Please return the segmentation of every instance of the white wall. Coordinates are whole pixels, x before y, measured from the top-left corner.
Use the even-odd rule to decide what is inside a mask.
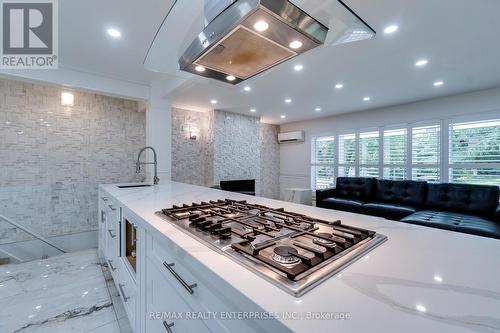
[[[301,187],[310,188],[310,140],[312,136],[333,134],[338,131],[386,126],[387,125],[405,124],[438,119],[446,119],[474,114],[495,115],[500,117],[500,88],[497,88],[453,96],[384,108],[346,114],[307,121],[285,124],[281,126],[280,132],[285,132],[299,130],[306,130],[306,141],[302,143],[280,144],[280,188]]]

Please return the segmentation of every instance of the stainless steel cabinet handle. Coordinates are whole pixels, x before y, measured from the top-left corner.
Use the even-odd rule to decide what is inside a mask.
[[[112,229],[108,229],[108,232],[111,237],[111,238],[115,238],[117,236],[112,233]]]
[[[118,268],[113,267],[112,262],[112,260],[108,260],[108,264],[109,266],[112,270],[113,271],[114,271]]]
[[[118,284],[120,291],[121,294],[125,303],[129,300],[127,299],[130,299],[130,297],[128,297],[125,295],[123,287],[126,286],[122,284]]]
[[[191,285],[185,282],[172,267],[175,266],[175,263],[171,263],[169,264],[165,262],[163,262],[163,264],[170,272],[181,284],[190,294],[193,294],[194,292],[193,288],[197,287],[197,285],[196,283],[192,284]]]
[[[108,206],[112,211],[116,211],[116,208],[112,205],[108,205]]]
[[[163,325],[168,333],[173,333],[171,329],[171,327],[175,326],[174,325],[174,323],[173,322],[169,324],[165,321],[161,322],[163,323]]]

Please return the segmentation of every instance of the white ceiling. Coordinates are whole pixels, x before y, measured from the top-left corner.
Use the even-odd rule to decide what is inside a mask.
[[[67,69],[72,69],[136,83],[149,85],[150,81],[158,77],[155,73],[145,70],[143,64],[144,57],[156,33],[174,0],[64,0],[59,2],[59,52],[60,66]],[[119,39],[114,39],[109,37],[106,32],[111,27],[119,29],[123,36]]]
[[[162,74],[144,70],[143,60],[158,28],[174,1],[168,0],[84,0],[60,0],[60,59],[62,66],[147,85],[152,79],[177,80],[182,76],[185,83],[173,92],[171,98],[174,104],[201,110],[212,108],[211,99],[218,100],[217,108],[247,114],[251,108],[255,108],[264,121],[277,124],[398,104],[492,87],[500,85],[500,21],[498,17],[500,1],[494,0],[471,1],[467,0],[347,0],[346,3],[379,33],[374,39],[340,46],[321,47],[283,64],[245,83],[235,86],[203,78],[178,73]],[[110,25],[121,29],[123,37],[117,40],[110,39],[105,32]],[[399,24],[399,31],[391,35],[384,35],[383,30],[389,24]],[[413,64],[421,58],[429,59],[429,65],[417,69]],[[301,72],[294,72],[293,66],[299,63],[305,67]],[[444,86],[436,88],[432,83],[438,80],[445,81]],[[334,86],[338,81],[344,84],[343,90],[335,90]],[[284,98],[293,98],[292,104],[284,104]],[[371,96],[371,102],[362,102],[364,96]],[[253,89],[249,92],[242,91],[247,84]],[[315,107],[321,107],[321,112],[314,112]],[[279,119],[283,113],[287,119]],[[179,31],[186,27],[178,27]]]

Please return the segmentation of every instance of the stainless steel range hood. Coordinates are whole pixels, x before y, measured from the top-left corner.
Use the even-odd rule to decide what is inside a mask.
[[[320,45],[325,41],[329,29],[287,0],[210,0],[205,2],[205,20],[207,24],[205,28],[187,49],[179,61],[180,68],[191,73],[220,80],[232,84],[236,84],[262,72],[274,66]]]

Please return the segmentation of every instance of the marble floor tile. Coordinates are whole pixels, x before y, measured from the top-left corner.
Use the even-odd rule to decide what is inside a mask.
[[[119,297],[116,291],[110,291],[113,281],[105,278],[105,272],[106,268],[101,265],[95,249],[56,256],[43,260],[38,260],[26,263],[0,266],[0,328],[0,332],[83,332],[122,332],[121,327],[130,333],[127,318],[123,317],[118,321],[117,312],[121,315],[121,308],[117,311],[113,305],[113,301],[118,305],[123,306],[120,299],[112,300],[115,294]]]

